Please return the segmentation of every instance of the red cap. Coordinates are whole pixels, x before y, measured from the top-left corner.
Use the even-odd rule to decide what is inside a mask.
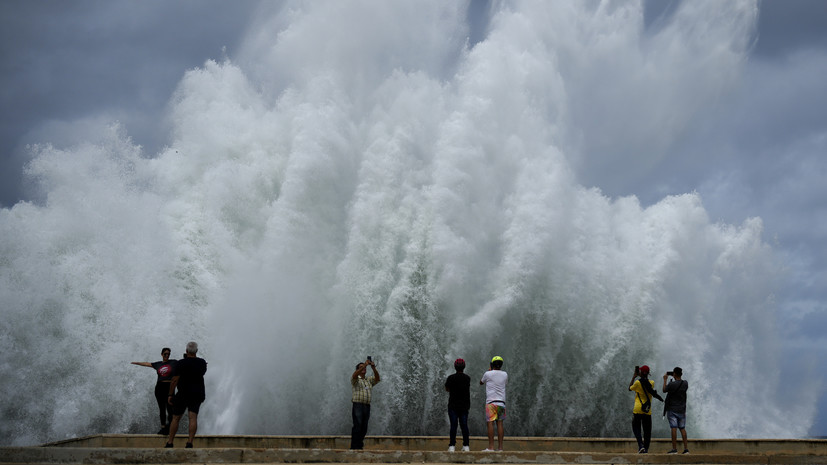
[[[455,368],[463,368],[466,366],[465,361],[461,358],[459,358],[455,360],[454,365]]]
[[[640,370],[639,368],[640,373],[644,375],[648,375],[650,371],[650,368],[646,365],[640,366]]]

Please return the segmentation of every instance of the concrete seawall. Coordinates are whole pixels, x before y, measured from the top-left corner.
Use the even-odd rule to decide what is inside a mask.
[[[827,464],[827,439],[787,440],[766,439],[746,440],[727,439],[723,440],[703,439],[690,441],[690,455],[666,455],[672,444],[668,439],[653,439],[649,454],[638,454],[635,439],[613,438],[563,438],[507,437],[503,452],[481,452],[487,445],[487,438],[472,437],[471,452],[447,452],[447,437],[368,436],[363,451],[348,451],[349,436],[196,436],[195,449],[184,449],[185,438],[176,438],[175,448],[163,449],[164,438],[156,435],[129,435],[113,434],[92,436],[29,447],[0,447],[0,464],[180,464],[349,463],[556,463],[605,464],[609,463],[670,464]]]

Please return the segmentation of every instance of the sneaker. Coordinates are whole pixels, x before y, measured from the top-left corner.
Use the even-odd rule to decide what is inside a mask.
[[[470,451],[470,447],[468,446],[463,446],[462,449],[462,451],[466,452]]]
[[[643,454],[647,453],[647,449],[642,447],[641,447],[638,452],[639,454]]]
[[[669,451],[668,450],[667,454],[677,454],[677,450],[675,449],[673,449]]]
[[[191,442],[187,442],[185,446],[185,448],[193,448],[193,444]]]
[[[448,451],[450,452],[454,452],[455,450],[455,446],[452,445],[448,447]]]
[[[485,449],[481,452],[494,452],[494,450],[486,448],[487,449]]]
[[[689,454],[689,450],[687,449],[683,449],[685,450],[681,453],[684,454]]]

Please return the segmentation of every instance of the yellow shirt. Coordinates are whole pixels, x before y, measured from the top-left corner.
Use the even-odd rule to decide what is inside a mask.
[[[635,405],[633,411],[634,414],[638,414],[651,415],[651,407],[649,412],[643,412],[641,405],[641,401],[646,402],[648,399],[651,403],[652,396],[647,392],[645,392],[643,387],[640,383],[640,380],[636,380],[629,388],[630,391],[634,391],[636,393],[635,398]],[[652,387],[654,389],[654,380],[648,380]]]

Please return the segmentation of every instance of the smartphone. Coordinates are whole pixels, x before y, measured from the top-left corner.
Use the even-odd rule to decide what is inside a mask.
[[[367,360],[370,361],[372,361],[372,357],[371,356],[367,356]]]
[[[669,371],[665,373],[667,374],[665,375],[670,376],[674,376],[674,375],[673,371]]]
[[[634,370],[635,375],[639,374],[640,367],[639,366],[635,366],[635,372]]]

